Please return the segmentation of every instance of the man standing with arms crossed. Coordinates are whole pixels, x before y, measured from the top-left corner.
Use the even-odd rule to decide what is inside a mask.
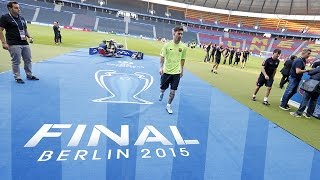
[[[55,44],[59,44],[59,27],[57,22],[54,22],[53,27],[54,34],[54,38]]]
[[[27,27],[26,22],[24,18],[20,16],[20,8],[18,3],[14,1],[7,3],[7,6],[9,13],[1,16],[0,21],[0,41],[1,39],[3,49],[8,50],[12,58],[12,69],[16,82],[20,84],[24,83],[20,76],[20,69],[19,65],[22,57],[24,62],[24,67],[28,80],[39,80],[38,78],[32,75],[31,51],[28,43],[27,38],[32,42],[32,38],[27,31]],[[6,32],[6,38],[4,38],[3,30],[7,31]]]
[[[181,41],[183,34],[183,27],[175,27],[173,31],[173,40],[164,45],[164,46],[161,51],[160,56],[161,56],[160,61],[160,69],[159,71],[161,76],[160,91],[159,101],[162,101],[164,94],[165,90],[170,86],[170,92],[168,102],[166,108],[166,109],[169,114],[172,114],[173,112],[171,105],[175,95],[175,93],[178,87],[180,79],[183,75],[183,69],[185,61],[187,48]]]

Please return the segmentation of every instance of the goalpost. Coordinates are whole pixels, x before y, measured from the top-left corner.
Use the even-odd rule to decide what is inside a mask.
[[[271,57],[273,54],[273,52],[271,51],[261,51],[260,53],[260,57],[262,57],[266,59],[267,58]]]

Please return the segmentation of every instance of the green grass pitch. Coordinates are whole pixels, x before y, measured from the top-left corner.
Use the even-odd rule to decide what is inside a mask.
[[[238,67],[231,67],[227,65],[220,65],[217,76],[210,72],[212,64],[203,62],[205,51],[199,49],[188,49],[187,55],[186,68],[195,75],[207,82],[268,119],[315,148],[320,149],[320,121],[314,118],[309,119],[292,117],[288,112],[279,109],[279,102],[284,90],[278,88],[281,75],[279,71],[284,64],[280,64],[269,100],[271,106],[267,107],[261,103],[265,93],[265,87],[261,88],[257,96],[258,101],[254,102],[250,100],[255,87],[255,83],[259,74],[262,60],[261,58],[251,57],[247,64],[245,70]],[[60,45],[54,45],[53,40],[53,34],[52,27],[29,25],[28,28],[30,33],[34,38],[34,44],[31,44],[33,60],[35,62],[48,59],[80,48],[87,48],[93,46],[97,46],[102,40],[111,38],[123,44],[127,44],[128,48],[134,50],[141,51],[148,55],[158,56],[163,43],[155,41],[128,37],[91,32],[86,32],[62,29],[62,39],[63,43]],[[9,53],[2,49],[0,51],[0,73],[11,69]],[[291,111],[297,110],[294,107]],[[187,82],[187,79],[182,80]]]

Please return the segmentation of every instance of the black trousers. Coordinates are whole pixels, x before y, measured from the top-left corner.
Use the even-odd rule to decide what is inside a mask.
[[[55,35],[54,39],[55,43],[61,43],[62,38],[60,33],[55,33]]]
[[[55,33],[54,39],[55,43],[58,43],[59,41],[59,34]]]
[[[230,56],[229,59],[229,65],[231,65],[232,64],[233,56]]]
[[[226,64],[226,59],[227,61],[228,56],[225,56],[224,59],[223,64]]]

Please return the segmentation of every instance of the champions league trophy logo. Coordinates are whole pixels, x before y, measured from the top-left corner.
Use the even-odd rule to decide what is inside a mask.
[[[107,91],[108,96],[106,97],[93,100],[95,102],[119,103],[123,103],[146,104],[153,104],[152,102],[142,99],[138,97],[142,92],[147,90],[153,83],[153,77],[149,74],[140,72],[136,72],[132,74],[122,73],[118,73],[113,70],[100,70],[95,73],[95,79],[98,84]]]

